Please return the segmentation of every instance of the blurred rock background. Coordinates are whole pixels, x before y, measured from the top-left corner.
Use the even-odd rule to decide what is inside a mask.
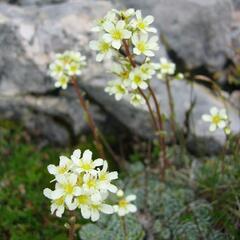
[[[174,61],[182,72],[187,72],[188,80],[173,82],[173,94],[175,102],[176,115],[180,130],[187,136],[189,149],[193,152],[197,152],[198,142],[205,155],[217,152],[225,140],[222,131],[212,134],[208,133],[208,125],[201,121],[201,115],[208,112],[212,106],[222,107],[226,104],[230,117],[232,130],[236,134],[240,132],[240,118],[239,114],[240,106],[240,59],[239,55],[240,43],[240,0],[231,0],[126,0],[120,1],[80,0],[0,0],[0,121],[12,121],[23,124],[31,134],[43,140],[45,145],[49,143],[64,146],[76,142],[83,132],[88,131],[83,114],[73,90],[70,86],[66,92],[54,88],[53,80],[48,76],[48,66],[55,53],[62,52],[66,50],[79,50],[88,58],[88,66],[81,78],[81,85],[86,93],[86,97],[91,103],[91,109],[97,122],[105,132],[123,133],[148,139],[153,137],[150,122],[144,108],[140,109],[134,108],[124,101],[117,102],[103,91],[105,84],[111,77],[106,71],[107,61],[104,65],[96,63],[94,54],[89,48],[87,43],[95,37],[91,30],[97,19],[105,15],[107,11],[113,8],[127,8],[132,7],[142,10],[145,15],[150,14],[155,17],[155,25],[159,31],[161,46],[158,56],[167,57]],[[194,80],[194,76],[200,74],[213,78],[222,88],[222,94],[228,99],[226,103],[213,91],[211,85]],[[161,81],[153,80],[154,87],[161,102],[164,113],[168,116],[169,112],[165,86]]]

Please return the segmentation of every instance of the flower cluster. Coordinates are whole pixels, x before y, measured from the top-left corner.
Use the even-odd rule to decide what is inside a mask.
[[[118,177],[117,171],[111,172],[108,171],[108,165],[107,161],[99,158],[95,160],[92,160],[92,152],[89,150],[85,150],[81,155],[81,151],[78,149],[73,152],[70,158],[64,156],[60,156],[59,165],[48,165],[48,172],[54,176],[55,187],[54,191],[46,187],[43,192],[45,196],[51,200],[51,212],[60,218],[66,209],[71,210],[80,209],[82,217],[94,221],[98,220],[101,212],[107,214],[112,214],[116,211],[120,216],[136,211],[136,207],[132,204],[129,203],[137,198],[131,195],[126,198],[125,203],[123,198],[119,202],[119,204],[113,206],[107,203],[108,198],[110,193],[116,193],[119,197],[119,192],[116,186],[112,184],[112,180],[116,180]]]
[[[92,30],[99,33],[99,40],[90,42],[90,47],[98,52],[96,58],[97,61],[101,61],[105,58],[110,58],[114,56],[118,62],[112,69],[112,73],[115,75],[116,79],[109,82],[105,90],[111,95],[115,95],[116,100],[120,100],[125,96],[129,98],[130,101],[134,106],[145,103],[142,97],[139,93],[139,89],[146,89],[148,86],[148,82],[155,73],[155,66],[151,62],[149,58],[155,55],[155,51],[159,49],[158,42],[157,44],[158,38],[156,35],[150,37],[149,33],[155,33],[157,32],[155,28],[151,27],[154,19],[152,16],[142,17],[142,14],[140,10],[129,9],[125,11],[120,11],[113,9],[102,19],[98,22],[98,26]],[[126,57],[127,53],[126,54],[127,49],[131,50],[130,54],[134,57],[145,56],[144,63],[139,66],[132,66]]]
[[[130,9],[124,11],[119,11],[114,9],[108,12],[104,18],[100,19],[97,26],[92,29],[99,34],[99,39],[90,42],[90,48],[97,51],[96,61],[100,61],[114,57],[114,58],[117,63],[112,67],[111,71],[115,77],[115,80],[109,81],[105,90],[111,95],[114,95],[116,100],[119,100],[125,97],[135,106],[145,103],[140,91],[148,88],[149,82],[157,72],[159,76],[165,74],[175,75],[175,64],[169,62],[165,59],[161,58],[159,63],[154,63],[151,61],[151,57],[155,56],[155,52],[159,49],[157,30],[151,26],[154,20],[153,16],[149,16],[143,17],[140,10]]]
[[[77,76],[81,74],[83,68],[86,64],[85,56],[81,55],[81,52],[67,51],[62,54],[56,54],[54,62],[49,66],[50,76],[54,78],[56,80],[55,85],[55,87],[61,87],[62,89],[66,89],[73,76]]]
[[[210,123],[209,130],[211,132],[212,132],[218,129],[223,129],[227,135],[228,134],[230,133],[228,116],[227,117],[226,110],[224,109],[219,109],[216,107],[212,107],[210,110],[210,114],[206,114],[202,115],[202,117],[203,121],[208,122]]]
[[[97,221],[100,216],[100,212],[107,214],[111,214],[114,213],[114,208],[110,205],[106,203],[109,193],[117,193],[117,187],[110,182],[118,178],[118,172],[108,172],[108,165],[107,161],[100,159],[92,160],[92,152],[88,150],[84,151],[83,155],[79,149],[74,151],[71,158],[62,155],[58,166],[52,165],[47,166],[50,174],[54,175],[55,189],[53,190],[48,188],[44,189],[44,195],[51,200],[51,213],[59,217],[61,217],[65,209],[71,210],[80,209],[83,218],[88,219],[90,218],[93,221]]]

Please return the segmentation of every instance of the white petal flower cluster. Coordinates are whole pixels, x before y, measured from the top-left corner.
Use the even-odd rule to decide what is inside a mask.
[[[133,213],[137,211],[137,207],[132,203],[132,201],[136,200],[136,196],[132,194],[125,197],[124,194],[124,192],[122,190],[118,190],[117,194],[116,194],[119,198],[118,204],[113,206],[115,211],[117,212],[119,216],[124,216],[129,213]]]
[[[84,56],[79,52],[69,51],[67,51],[62,54],[56,54],[54,62],[49,66],[49,70],[50,76],[54,78],[56,80],[55,85],[55,87],[61,87],[62,89],[66,89],[70,81],[72,76],[77,76],[81,74],[83,69],[86,64],[86,57]]]
[[[145,103],[144,100],[139,93],[139,89],[145,90],[148,86],[148,83],[155,73],[155,66],[149,58],[154,56],[156,51],[159,49],[158,38],[156,34],[157,30],[151,26],[154,20],[153,16],[142,17],[142,14],[140,10],[136,11],[132,8],[125,11],[119,11],[114,9],[108,12],[106,16],[99,21],[97,26],[92,30],[99,33],[99,39],[95,41],[90,41],[90,48],[97,51],[96,61],[101,61],[113,57],[118,64],[113,65],[111,71],[117,79],[109,82],[105,90],[111,95],[115,96],[116,100],[119,100],[125,97],[135,106]],[[126,46],[128,47],[133,59],[138,58],[144,58],[144,62],[134,67],[130,64],[129,60],[126,56]]]
[[[229,122],[228,117],[226,113],[226,109],[219,109],[216,107],[212,107],[210,110],[210,114],[206,114],[202,115],[202,117],[203,121],[208,122],[210,123],[209,130],[211,132],[212,132],[218,129],[222,129],[226,130],[226,134],[229,130],[228,128]]]
[[[106,202],[110,193],[117,193],[117,187],[111,182],[119,177],[117,171],[111,172],[108,171],[108,162],[100,158],[92,161],[92,152],[89,150],[85,150],[82,155],[79,149],[74,151],[71,157],[61,156],[60,159],[59,165],[56,166],[51,164],[47,167],[50,174],[54,175],[55,189],[53,190],[46,188],[43,192],[45,196],[51,200],[51,212],[60,218],[66,209],[71,210],[80,209],[83,218],[93,220],[91,221],[96,221],[100,218],[100,213],[110,214],[114,213],[114,208]]]

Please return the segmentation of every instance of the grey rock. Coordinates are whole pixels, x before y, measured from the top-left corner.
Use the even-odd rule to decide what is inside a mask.
[[[5,119],[20,122],[35,136],[46,141],[57,145],[64,146],[76,142],[78,136],[85,131],[87,131],[87,125],[85,120],[83,111],[80,106],[74,92],[71,92],[71,98],[64,96],[60,97],[44,96],[36,96],[28,95],[11,97],[13,96],[0,96],[0,119]],[[95,121],[99,123],[99,124],[104,123],[105,119],[98,107],[94,105],[91,105],[90,110],[94,115]]]
[[[68,0],[8,0],[7,2],[14,4],[17,4],[22,6],[35,5],[41,6],[43,5],[50,4],[54,4],[61,3],[66,1]]]
[[[132,7],[143,10],[143,14],[152,14],[155,18],[155,25],[160,31],[164,40],[170,51],[173,51],[176,56],[182,60],[183,60],[187,67],[191,69],[198,68],[203,66],[210,71],[219,70],[223,68],[227,60],[232,57],[232,52],[230,48],[231,42],[229,37],[231,24],[232,10],[232,5],[230,0],[147,0],[149,1],[141,0],[125,0],[120,2],[127,7]]]
[[[44,138],[44,136],[51,142],[63,145],[73,141],[80,134],[85,130],[86,126],[84,122],[84,117],[75,94],[70,87],[68,91],[59,91],[54,88],[53,80],[48,75],[48,65],[52,60],[54,54],[60,52],[67,50],[81,50],[83,54],[87,55],[91,65],[90,69],[82,76],[82,80],[90,78],[100,72],[101,66],[94,66],[94,61],[89,49],[88,44],[92,35],[90,30],[94,23],[94,21],[104,15],[112,6],[107,2],[83,1],[73,1],[75,2],[52,5],[47,5],[40,8],[35,6],[18,7],[14,5],[0,4],[0,96],[1,102],[0,119],[15,119],[20,121],[31,131]],[[92,111],[99,124],[106,120],[97,106],[93,104]]]
[[[236,90],[232,92],[230,96],[230,101],[235,107],[239,109],[240,112],[240,90]]]
[[[232,0],[233,4],[235,9],[240,9],[240,0]]]

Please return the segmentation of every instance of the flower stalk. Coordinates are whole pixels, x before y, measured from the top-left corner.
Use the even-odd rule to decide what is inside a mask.
[[[79,99],[79,102],[80,104],[87,116],[87,121],[90,128],[92,132],[96,146],[97,149],[101,158],[105,159],[105,154],[103,146],[101,142],[99,132],[94,121],[91,113],[90,113],[88,105],[85,100],[82,94],[79,86],[77,81],[77,77],[75,76],[73,76],[71,81],[77,95]]]
[[[76,217],[72,214],[69,220],[69,231],[68,240],[75,240],[75,231]]]
[[[175,144],[177,140],[176,123],[175,115],[174,102],[171,90],[171,84],[169,76],[167,76],[166,79],[166,86],[168,98],[170,113],[170,123],[172,131],[173,137],[173,143]]]
[[[163,133],[164,132],[164,128],[161,114],[160,105],[153,90],[150,85],[149,83],[148,85],[148,89],[152,98],[154,102],[155,108],[157,115],[157,121],[151,106],[148,99],[144,93],[141,88],[138,87],[138,90],[144,99],[147,105],[150,114],[152,119],[153,125],[159,136],[159,143],[161,150],[160,164],[160,168],[161,176],[164,177],[164,173],[166,168],[170,165],[169,161],[167,158],[165,141],[165,137]],[[123,44],[125,52],[126,55],[129,60],[129,61],[134,69],[137,65],[134,60],[130,51],[129,46],[126,40],[123,40]]]
[[[160,133],[159,131],[159,137],[161,152],[161,157],[160,159],[162,163],[161,172],[162,176],[164,176],[165,169],[170,165],[170,163],[167,157],[166,151],[166,147],[164,131],[164,127],[162,118],[160,105],[154,92],[152,88],[149,83],[148,88],[150,93],[153,99],[155,106],[157,114],[158,121]]]

